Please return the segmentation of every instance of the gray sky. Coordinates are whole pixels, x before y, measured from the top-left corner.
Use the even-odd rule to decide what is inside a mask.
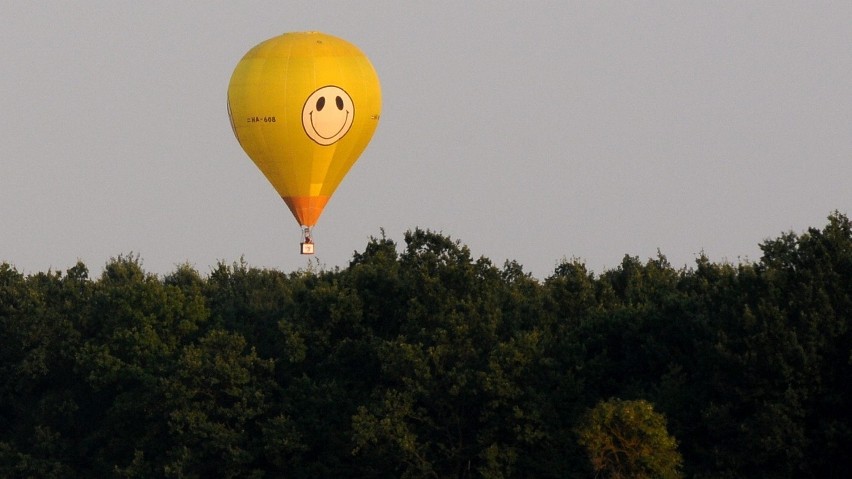
[[[164,275],[186,261],[205,274],[220,260],[291,271],[309,264],[298,252],[299,228],[288,209],[234,140],[226,112],[226,90],[233,68],[245,52],[260,41],[288,31],[319,30],[358,44],[371,60],[382,82],[383,112],[376,134],[325,210],[315,231],[319,263],[342,267],[382,229],[401,244],[404,231],[420,226],[448,234],[499,265],[511,258],[542,279],[564,258],[579,257],[596,273],[617,266],[625,253],[647,259],[660,249],[676,267],[691,265],[702,250],[714,261],[759,259],[758,243],[787,231],[823,226],[833,209],[849,214],[852,203],[852,2],[564,2],[319,2],[178,2],[174,1],[34,2],[0,0],[0,258],[27,273],[68,268],[80,258],[95,272],[118,254],[139,253],[147,271]]]

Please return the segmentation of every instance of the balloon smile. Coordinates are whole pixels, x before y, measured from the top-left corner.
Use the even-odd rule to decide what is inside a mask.
[[[347,134],[353,123],[355,112],[355,107],[350,95],[340,87],[332,85],[327,85],[316,90],[306,98],[302,111],[302,124],[305,132],[309,138],[319,145],[326,146],[334,144]]]
[[[329,136],[325,136],[320,133],[314,123],[313,116],[314,111],[309,112],[311,127],[316,135],[325,140],[329,140],[341,134],[345,127],[346,128],[349,115],[349,110],[346,110],[344,120],[341,124],[340,128],[336,132]]]

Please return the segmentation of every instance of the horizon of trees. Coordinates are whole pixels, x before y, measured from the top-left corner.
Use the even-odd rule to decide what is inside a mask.
[[[205,276],[187,264],[162,277],[145,272],[137,255],[120,256],[109,261],[96,279],[82,262],[66,270],[24,275],[7,263],[0,263],[0,476],[49,478],[358,477],[508,478],[593,477],[596,471],[579,433],[602,405],[627,402],[653,408],[668,472],[694,478],[781,477],[840,478],[852,467],[852,330],[852,222],[836,211],[825,226],[764,241],[760,260],[741,264],[715,263],[701,255],[691,267],[673,268],[662,254],[646,261],[626,255],[617,267],[595,275],[579,260],[563,260],[545,280],[535,279],[514,261],[498,266],[443,234],[417,229],[406,233],[404,248],[384,237],[372,238],[344,269],[285,272],[222,262]]]

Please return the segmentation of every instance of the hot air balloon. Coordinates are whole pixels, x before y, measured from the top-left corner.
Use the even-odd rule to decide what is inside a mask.
[[[241,146],[269,181],[287,205],[302,229],[301,253],[313,254],[312,230],[332,195],[346,174],[367,146],[377,126],[381,108],[381,95],[378,77],[368,58],[354,45],[340,38],[317,32],[287,33],[264,41],[249,50],[236,66],[228,86],[228,112],[234,133]]]

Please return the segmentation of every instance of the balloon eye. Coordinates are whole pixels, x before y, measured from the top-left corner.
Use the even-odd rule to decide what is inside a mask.
[[[325,98],[321,96],[317,101],[316,106],[317,111],[322,111],[323,107],[324,109],[325,102]]]
[[[339,96],[337,96],[336,99],[336,104],[338,109],[342,111],[344,107],[344,104],[342,98]]]

